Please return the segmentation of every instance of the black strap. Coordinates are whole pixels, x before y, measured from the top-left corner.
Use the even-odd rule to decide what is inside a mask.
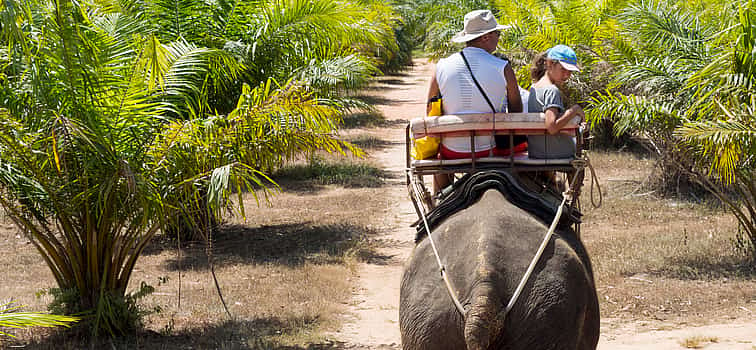
[[[473,72],[462,50],[460,53],[468,69],[475,84],[485,99],[492,111],[492,137],[491,141],[492,141],[495,148],[496,144],[496,137],[495,132],[496,120],[495,113],[496,115],[496,110],[485,92],[480,85],[475,77]],[[489,155],[492,155],[493,149],[492,147],[489,151]],[[473,142],[471,137],[471,143]],[[512,146],[509,147],[512,149]],[[473,157],[474,160],[474,154]]]
[[[475,77],[467,59],[466,58],[463,52],[464,51],[460,51],[460,55],[461,55],[467,67],[471,74],[473,81],[479,90],[482,94],[494,114],[496,113],[496,111],[493,105],[489,99],[487,95],[482,88]]]

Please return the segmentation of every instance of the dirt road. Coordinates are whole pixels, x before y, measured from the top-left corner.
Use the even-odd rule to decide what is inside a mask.
[[[369,155],[391,175],[389,180],[390,186],[386,187],[386,205],[394,207],[393,216],[382,219],[384,236],[380,238],[385,244],[378,253],[390,258],[382,265],[372,264],[362,264],[358,270],[359,282],[350,311],[342,328],[333,338],[348,344],[348,348],[365,349],[400,349],[400,339],[398,317],[399,285],[404,261],[410,256],[413,247],[414,229],[409,226],[417,217],[407,193],[404,174],[405,168],[405,121],[421,115],[426,111],[424,102],[431,65],[418,61],[412,70],[403,75],[379,78],[371,91],[381,103],[374,106],[382,112],[390,126],[368,130],[369,133],[387,142],[388,146]]]
[[[344,344],[347,349],[397,349],[401,348],[398,321],[399,287],[403,263],[410,255],[413,245],[414,229],[408,226],[417,218],[409,198],[404,181],[404,121],[424,113],[424,102],[431,66],[423,61],[418,61],[412,70],[403,75],[380,77],[369,92],[379,102],[374,106],[381,111],[387,120],[387,127],[361,130],[388,142],[388,146],[369,155],[392,174],[385,192],[387,207],[393,207],[392,216],[380,218],[382,235],[379,239],[383,243],[379,253],[389,258],[379,264],[365,263],[360,265],[358,270],[359,280],[349,312],[345,315],[342,329],[330,337]],[[756,314],[752,320],[736,320],[731,324],[686,328],[682,325],[656,324],[651,320],[640,325],[610,319],[602,320],[602,333],[598,349],[603,350],[650,349],[683,349],[698,346],[708,349],[756,349]]]

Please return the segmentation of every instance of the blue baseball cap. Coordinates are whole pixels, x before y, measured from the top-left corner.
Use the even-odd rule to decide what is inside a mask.
[[[547,58],[553,60],[559,61],[560,64],[566,69],[572,71],[580,71],[580,69],[577,65],[577,58],[574,50],[568,46],[559,44],[547,50]]]

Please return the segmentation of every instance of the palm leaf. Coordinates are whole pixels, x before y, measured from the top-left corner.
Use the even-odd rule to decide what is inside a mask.
[[[710,159],[711,166],[710,171],[715,173],[729,184],[735,180],[737,168],[750,168],[756,161],[754,157],[756,150],[756,127],[753,123],[752,117],[756,107],[756,101],[751,106],[730,110],[723,104],[717,104],[726,118],[712,121],[705,120],[686,123],[675,131],[683,140],[698,148],[703,158]]]
[[[664,52],[675,52],[680,55],[692,58],[697,57],[706,40],[714,33],[711,29],[700,22],[694,14],[684,10],[668,6],[665,2],[653,0],[642,2],[636,5],[632,5],[625,11],[620,14],[619,18],[629,32],[639,35],[640,42],[644,43],[646,49]]]
[[[601,120],[606,119],[615,121],[614,128],[617,135],[638,130],[644,130],[659,135],[669,134],[675,128],[682,117],[682,113],[673,101],[650,97],[634,95],[626,95],[608,91],[604,93],[598,93],[592,97],[591,108],[587,113],[586,117],[593,125],[597,125]]]
[[[71,324],[76,322],[80,319],[76,317],[30,312],[23,312],[19,311],[23,306],[13,305],[13,301],[4,304],[0,305],[0,327],[4,327],[20,329],[24,329],[34,327],[70,327]],[[13,335],[0,331],[0,335],[4,335],[13,337]]]

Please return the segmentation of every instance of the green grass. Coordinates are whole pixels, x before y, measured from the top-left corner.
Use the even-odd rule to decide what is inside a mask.
[[[386,147],[390,145],[391,143],[380,138],[375,136],[364,134],[362,134],[347,140],[351,143],[358,146],[363,149],[378,149]]]
[[[329,161],[319,157],[314,157],[306,164],[298,164],[286,166],[274,173],[273,178],[278,182],[284,183],[291,182],[307,182],[322,185],[339,185],[352,188],[365,187],[377,187],[381,186],[386,175],[384,171],[372,165],[366,163],[347,160],[343,161]]]
[[[383,126],[387,124],[385,117],[379,111],[371,111],[367,112],[363,112],[351,114],[344,117],[342,123],[341,128],[345,129],[349,129],[367,127],[374,127]],[[370,104],[376,104],[382,102],[378,100],[369,100],[369,97],[362,97]]]

